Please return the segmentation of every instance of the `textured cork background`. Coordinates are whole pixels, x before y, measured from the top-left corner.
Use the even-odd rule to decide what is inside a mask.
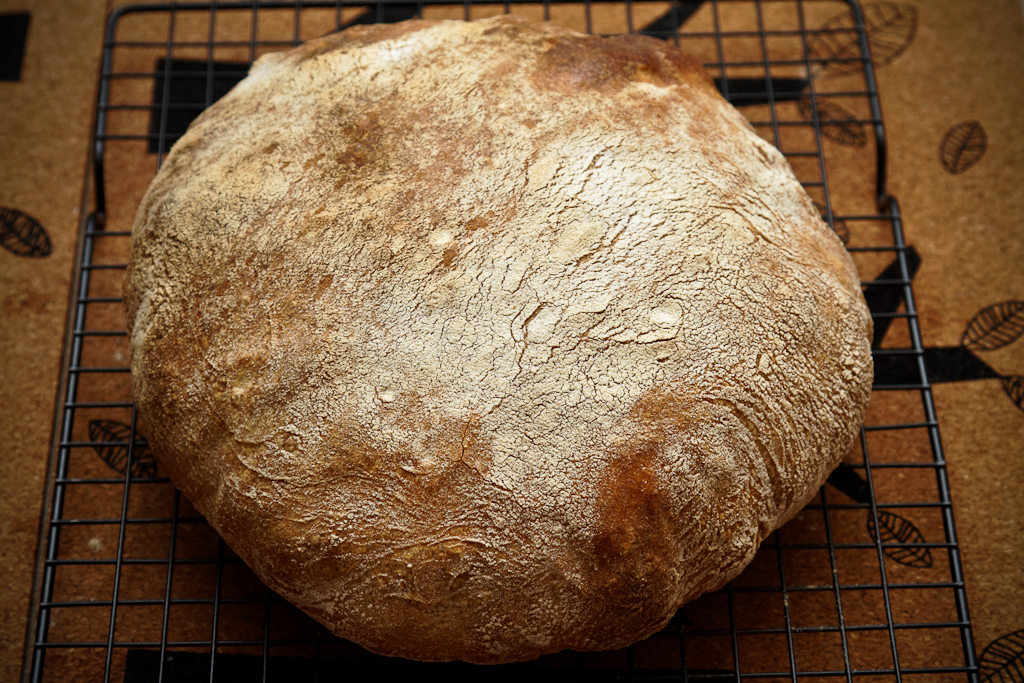
[[[888,141],[889,192],[900,200],[907,239],[922,259],[913,283],[924,343],[934,358],[964,358],[966,350],[990,371],[970,373],[954,363],[938,368],[934,394],[950,480],[977,651],[1024,627],[1024,417],[1019,376],[1024,376],[1024,340],[995,344],[977,331],[1001,324],[1004,335],[1023,327],[1024,293],[1024,116],[1024,14],[1017,0],[917,0],[917,27],[909,43],[876,71]],[[48,249],[0,248],[0,435],[0,680],[17,680],[22,667],[48,460],[52,449],[71,283],[83,213],[89,211],[87,172],[105,17],[117,3],[98,0],[0,0],[0,15],[27,11],[30,16],[20,81],[0,81],[0,206],[31,216],[46,230]],[[850,155],[847,167],[829,168],[834,199],[846,214],[873,210],[856,203],[869,194],[860,158]],[[110,189],[126,208],[111,220],[130,221],[130,206],[153,170],[141,167],[138,176]],[[772,620],[772,608],[751,599],[747,609],[738,604],[742,627]],[[886,395],[873,404],[869,422],[883,424],[900,399]],[[926,622],[933,617],[926,591],[907,608]],[[614,31],[618,18],[595,9],[595,31]],[[695,620],[717,608],[716,598],[698,601],[688,613]],[[878,276],[879,264],[862,257],[865,278]],[[910,483],[895,479],[875,484],[895,491]],[[922,532],[938,541],[942,530],[920,524]],[[82,666],[80,680],[96,680],[101,675]],[[850,222],[851,244],[858,243],[858,225]],[[889,344],[900,343],[900,332],[894,327]],[[768,657],[772,646],[750,649]],[[904,664],[913,665],[912,647]]]

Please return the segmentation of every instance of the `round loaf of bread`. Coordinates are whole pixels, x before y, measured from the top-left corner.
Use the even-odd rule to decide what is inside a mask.
[[[139,208],[124,289],[135,399],[159,465],[265,583],[336,633],[379,653],[419,659],[493,663],[529,659],[552,651],[619,648],[659,630],[685,601],[719,587],[742,570],[766,536],[805,505],[851,446],[862,421],[871,386],[870,319],[852,262],[776,149],[757,136],[694,60],[666,43],[645,37],[598,38],[510,16],[471,22],[417,22],[352,28],[258,60],[247,79],[200,116],[168,156]]]

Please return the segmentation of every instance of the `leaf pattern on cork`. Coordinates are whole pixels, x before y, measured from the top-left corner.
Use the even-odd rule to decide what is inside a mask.
[[[994,351],[1005,347],[1017,341],[1024,333],[1024,300],[1008,300],[987,306],[974,315],[965,328],[961,340],[961,349],[963,353],[968,354],[978,363],[984,363],[973,353],[981,351]],[[1018,409],[1024,410],[1024,375],[1004,375],[992,370],[984,376],[998,378],[1005,393]]]
[[[1001,349],[1014,343],[1024,335],[1024,300],[1007,300],[984,307],[969,320],[957,346],[928,346],[923,349],[923,358],[928,381],[932,384],[994,379],[999,380],[1005,393],[1018,409],[1024,410],[1024,375],[1003,373],[992,366],[983,358],[985,352]],[[887,385],[915,384],[923,380],[916,357],[911,353],[874,356],[874,386]],[[873,314],[890,314],[896,312],[903,303],[902,294],[895,293],[894,288],[869,284],[865,289],[864,295]],[[890,317],[876,318],[872,348],[879,348],[889,327]],[[914,247],[909,247],[905,255],[909,275],[912,279],[920,263],[920,258]],[[902,268],[899,259],[895,259],[878,277],[883,280],[901,277]]]
[[[45,229],[38,220],[16,209],[5,207],[0,207],[0,245],[15,255],[32,258],[39,258],[48,256],[52,249],[49,237]]]
[[[915,37],[918,24],[918,10],[914,4],[891,2],[866,3],[862,8],[865,29],[870,47],[872,61],[876,67],[888,65],[908,49]],[[822,74],[837,75],[854,73],[861,70],[862,65],[856,18],[852,11],[847,10],[835,15],[822,26],[819,33],[810,41],[809,50],[811,59],[819,63]]]
[[[995,350],[1008,345],[1024,334],[1024,301],[1012,300],[990,305],[977,313],[968,324],[962,336],[961,345],[972,350]]]
[[[909,520],[897,514],[884,510],[877,511],[881,534],[877,533],[874,514],[870,508],[867,512],[867,531],[872,541],[880,542],[882,552],[891,559],[906,566],[931,569],[933,562],[929,547],[922,547],[927,541],[919,529]],[[828,483],[857,502],[866,505],[872,502],[872,493],[868,483],[850,464],[842,463],[827,479]]]
[[[835,101],[818,97],[813,104],[809,98],[805,97],[798,100],[798,105],[801,116],[806,120],[813,121],[816,114],[822,135],[840,144],[856,147],[864,147],[867,143],[867,134],[862,123],[859,122],[857,116]]]
[[[963,173],[978,163],[984,155],[987,149],[987,135],[981,123],[975,120],[961,122],[950,128],[944,135],[939,147],[941,163],[948,172],[955,175]]]
[[[135,442],[133,452],[129,454],[129,447],[132,443],[130,426],[115,420],[91,420],[88,424],[89,438],[97,454],[104,463],[113,470],[121,474],[125,474],[130,454],[131,456],[131,473],[133,477],[155,478],[157,471],[157,464],[148,446]]]
[[[985,648],[981,655],[978,668],[981,683],[1024,683],[1024,628],[1010,633],[996,639]]]
[[[1001,382],[1004,390],[1015,406],[1024,411],[1024,376],[1016,375],[1012,376],[1001,377]]]
[[[872,539],[877,541],[880,535],[883,552],[893,560],[903,565],[920,568],[930,568],[932,564],[932,558],[929,547],[906,547],[927,543],[923,535],[912,522],[894,513],[882,510],[877,511],[881,533],[877,534],[873,516],[869,512],[867,525],[869,533]],[[895,548],[892,544],[898,544]]]

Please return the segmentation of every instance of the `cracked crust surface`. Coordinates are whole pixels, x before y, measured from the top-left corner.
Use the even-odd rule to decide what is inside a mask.
[[[515,661],[567,648],[590,650],[623,647],[662,628],[682,603],[724,584],[748,563],[763,538],[802,507],[850,447],[862,420],[871,384],[870,321],[853,264],[775,148],[759,138],[691,58],[660,41],[639,37],[601,39],[511,16],[466,23],[417,21],[355,28],[259,59],[247,79],[201,116],[172,150],[139,209],[124,288],[136,402],[160,466],[264,582],[335,632],[376,652],[427,660]]]

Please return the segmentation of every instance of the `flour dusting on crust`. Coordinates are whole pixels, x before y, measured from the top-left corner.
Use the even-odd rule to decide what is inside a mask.
[[[683,602],[724,584],[750,561],[761,540],[804,505],[854,442],[871,389],[870,320],[852,262],[778,152],[721,98],[698,63],[666,43],[637,36],[603,39],[511,16],[472,22],[419,22],[355,28],[259,59],[248,78],[196,120],[171,152],[139,209],[124,288],[135,395],[153,450],[175,483],[267,584],[340,635],[377,652],[426,660],[513,661],[567,648],[587,650],[623,647],[661,628]]]

